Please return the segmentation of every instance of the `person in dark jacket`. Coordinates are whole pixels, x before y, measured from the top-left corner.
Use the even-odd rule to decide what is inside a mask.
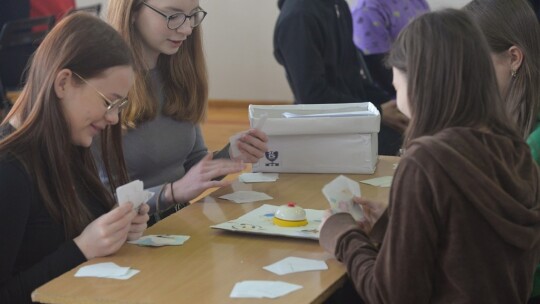
[[[278,62],[284,66],[289,84],[292,90],[297,104],[352,103],[370,101],[381,110],[382,120],[381,129],[379,135],[379,154],[396,155],[401,145],[402,131],[406,128],[408,120],[397,108],[396,104],[387,93],[363,79],[360,73],[361,67],[357,51],[352,39],[352,21],[350,11],[346,0],[279,0],[278,5],[281,11],[277,21],[274,33],[274,55]]]

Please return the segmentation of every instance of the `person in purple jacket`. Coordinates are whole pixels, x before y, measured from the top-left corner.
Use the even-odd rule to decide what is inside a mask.
[[[393,95],[395,93],[392,83],[392,71],[384,66],[384,58],[389,51],[393,42],[397,37],[400,31],[414,18],[430,10],[428,3],[424,0],[358,0],[352,10],[353,24],[353,39],[356,46],[363,53],[366,64],[375,82],[380,85],[382,89]]]

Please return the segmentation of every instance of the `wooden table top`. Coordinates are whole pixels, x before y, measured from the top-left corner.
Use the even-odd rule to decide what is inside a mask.
[[[279,181],[272,183],[243,184],[237,181],[231,186],[217,190],[199,202],[191,205],[150,227],[145,234],[179,234],[192,236],[184,245],[153,248],[126,244],[114,255],[89,261],[38,288],[31,296],[34,301],[46,303],[253,303],[321,303],[343,284],[346,273],[345,267],[330,255],[322,250],[317,241],[230,232],[210,228],[210,226],[234,219],[264,204],[282,205],[292,200],[304,208],[317,209],[328,209],[328,204],[321,191],[323,186],[337,176],[336,174],[280,174]],[[244,280],[278,280],[300,285],[304,288],[277,299],[231,299],[229,295],[235,283]],[[141,271],[129,280],[120,280],[96,278],[75,278],[74,274],[79,267],[101,262],[113,262],[121,266],[129,266]],[[326,260],[330,269],[323,271],[304,272],[280,276],[267,271],[261,268],[289,256]],[[237,204],[217,198],[222,195],[239,190],[253,190],[267,193],[275,199],[257,203]],[[382,156],[379,161],[375,175],[346,175],[357,181],[380,176],[392,175],[398,158]],[[361,184],[362,196],[372,199],[387,201],[390,189]]]

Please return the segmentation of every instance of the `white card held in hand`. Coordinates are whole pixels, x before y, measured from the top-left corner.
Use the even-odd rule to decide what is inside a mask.
[[[240,157],[241,153],[238,147],[238,140],[247,132],[241,132],[234,135],[229,138],[230,148],[230,157],[233,158]],[[254,129],[261,130],[261,129],[264,125],[268,117],[266,114],[263,114],[259,119],[253,128]]]
[[[136,180],[129,183],[119,187],[116,190],[117,199],[120,206],[121,205],[130,202],[133,204],[133,209],[137,210],[142,203],[146,203],[155,193],[144,190],[143,182],[139,180]]]
[[[329,203],[333,212],[343,212],[350,213],[357,222],[363,220],[363,210],[361,206],[353,202],[353,196],[361,196],[360,187],[358,183],[342,175],[341,175],[323,187],[322,191]]]

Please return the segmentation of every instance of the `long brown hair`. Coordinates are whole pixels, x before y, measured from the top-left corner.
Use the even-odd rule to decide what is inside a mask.
[[[479,25],[483,32],[493,53],[499,54],[507,50],[512,46],[518,47],[523,53],[523,61],[515,76],[511,80],[508,92],[505,98],[505,107],[511,118],[518,126],[523,137],[527,138],[536,124],[540,108],[540,26],[533,10],[525,0],[474,0],[465,6],[464,10],[470,14]]]
[[[434,134],[448,127],[475,127],[488,126],[495,132],[507,134],[515,134],[511,126],[509,126],[501,104],[494,72],[494,68],[490,59],[487,43],[480,30],[463,11],[448,9],[423,15],[414,20],[401,32],[393,46],[388,59],[388,64],[406,73],[409,104],[412,117],[406,135],[405,144],[420,136]]]
[[[173,55],[160,54],[158,60],[157,67],[163,81],[163,86],[165,102],[163,109],[163,114],[177,120],[185,120],[194,123],[198,123],[204,120],[206,113],[208,93],[208,84],[206,67],[202,43],[201,26],[194,28],[191,35],[186,39],[177,53]],[[143,41],[133,22],[135,12],[141,7],[143,0],[116,0],[110,2],[108,8],[108,22],[117,29],[131,48],[135,65],[135,78],[134,85],[129,93],[130,105],[122,112],[122,123],[127,127],[133,128],[137,124],[156,118],[158,106],[152,87],[148,69],[143,58]]]
[[[66,237],[70,238],[79,234],[94,217],[81,200],[81,195],[98,200],[107,211],[116,203],[111,191],[117,186],[128,181],[121,144],[121,125],[109,126],[102,132],[102,155],[110,184],[109,190],[101,182],[90,149],[76,146],[71,143],[69,125],[53,87],[57,73],[63,69],[69,69],[87,79],[100,76],[106,69],[117,66],[131,66],[131,58],[127,45],[115,30],[97,17],[82,13],[78,13],[67,17],[57,24],[43,41],[35,53],[30,66],[27,81],[13,108],[1,124],[8,124],[11,119],[15,119],[19,125],[15,131],[0,141],[0,154],[14,156],[20,161],[33,179],[40,196],[53,219],[64,225]]]

